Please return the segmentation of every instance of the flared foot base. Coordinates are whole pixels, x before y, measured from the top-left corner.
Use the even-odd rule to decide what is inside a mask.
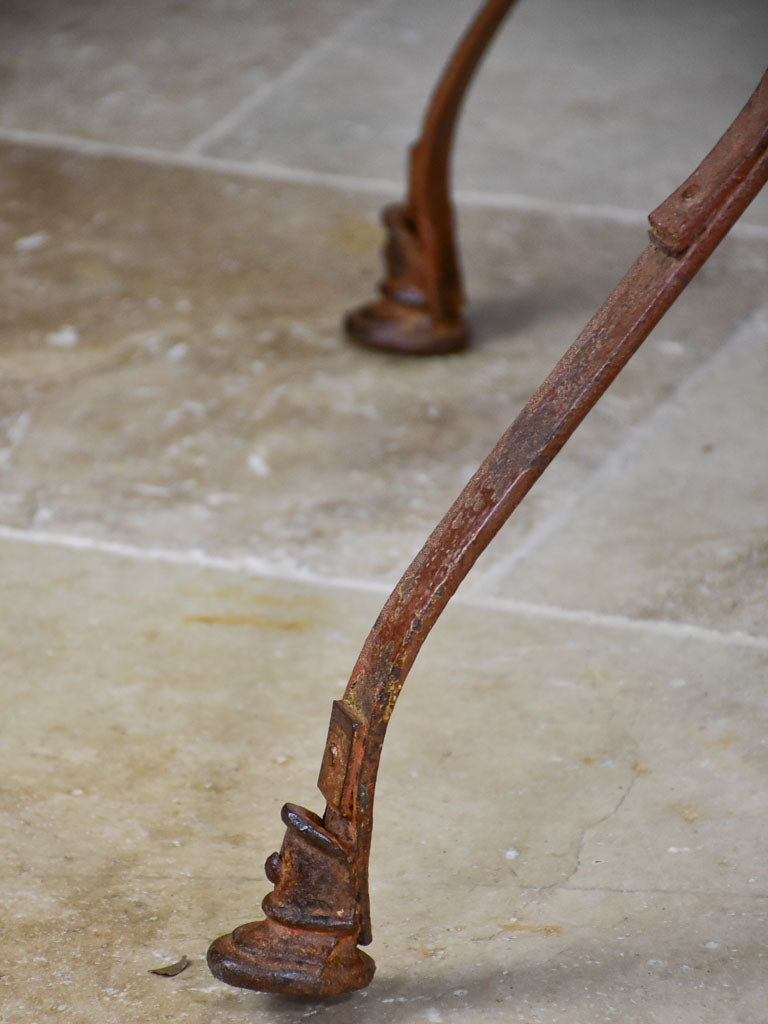
[[[426,308],[409,306],[387,297],[354,309],[344,318],[344,328],[350,340],[362,346],[401,354],[422,355],[439,355],[459,352],[467,347],[468,333],[466,325],[461,318],[445,321],[436,321]]]
[[[231,985],[262,991],[309,997],[324,997],[362,988],[369,984],[375,971],[374,960],[357,947],[354,936],[292,928],[268,918],[263,921],[246,924],[214,941],[208,951],[208,966],[215,977]]]

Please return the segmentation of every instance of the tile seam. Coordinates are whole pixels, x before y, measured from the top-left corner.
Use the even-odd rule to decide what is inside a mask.
[[[393,0],[371,0],[368,4],[350,17],[342,17],[335,27],[304,52],[287,68],[280,74],[264,83],[239,102],[226,114],[219,118],[187,143],[183,148],[183,152],[189,154],[202,154],[206,148],[220,140],[283,88],[297,80],[320,59],[355,31],[360,25],[364,24],[384,7],[392,6]]]
[[[224,175],[234,175],[255,180],[275,181],[290,184],[320,185],[346,192],[350,191],[387,196],[401,191],[401,183],[384,179],[369,178],[284,167],[257,160],[249,162],[201,154],[159,149],[136,145],[125,145],[109,141],[54,133],[0,128],[0,143],[28,146],[32,148],[53,149],[78,156],[98,158],[114,158],[166,167],[201,171]]]
[[[675,409],[681,401],[693,394],[704,380],[715,372],[719,366],[726,362],[731,351],[743,344],[756,332],[768,330],[768,306],[758,306],[707,359],[686,376],[667,399],[653,407],[646,416],[631,428],[624,440],[606,456],[603,460],[587,477],[582,485],[514,549],[474,582],[473,593],[479,598],[490,596],[489,591],[517,569],[566,526],[575,511],[615,477],[628,464],[629,458],[661,421]]]
[[[144,548],[126,543],[37,530],[27,530],[0,525],[0,540],[93,553],[110,555],[148,564],[169,564],[181,567],[223,571],[289,583],[295,583],[388,596],[394,584],[371,580],[323,575],[294,568],[284,568],[253,556],[216,556],[197,548],[177,551],[156,547]],[[721,645],[768,650],[768,637],[736,631],[723,632],[695,624],[670,621],[636,619],[584,609],[567,609],[556,606],[492,597],[480,597],[458,594],[452,602],[458,606],[502,612],[540,621],[566,622],[579,625],[664,636],[674,639],[689,639]]]
[[[286,567],[250,555],[240,556],[214,555],[200,549],[186,549],[176,550],[158,547],[142,547],[121,541],[85,537],[77,534],[66,534],[0,525],[0,540],[24,543],[44,547],[56,547],[77,551],[110,555],[148,564],[166,564],[192,568],[208,569],[293,583],[302,583],[365,592],[385,596],[390,593],[393,585],[372,580],[328,576],[300,569],[294,566]]]
[[[248,162],[194,153],[163,150],[53,133],[0,128],[0,143],[50,149],[93,158],[113,158],[165,167],[202,171],[214,174],[238,176],[252,180],[331,188],[336,191],[373,195],[389,198],[400,196],[404,188],[403,181],[347,175],[279,165],[259,160]],[[515,193],[491,193],[469,188],[458,188],[455,193],[456,206],[473,209],[539,213],[549,216],[591,221],[596,220],[623,226],[645,228],[647,224],[647,213],[642,210],[606,204],[595,204],[561,201]],[[749,240],[768,241],[768,225],[740,222],[730,232],[730,236]]]
[[[704,896],[733,897],[746,900],[763,901],[768,899],[768,893],[743,891],[735,892],[731,889],[712,889],[708,888],[696,889],[668,889],[652,887],[641,887],[637,888],[616,886],[581,886],[557,885],[553,887],[537,888],[524,888],[526,892],[548,894],[552,892],[605,893],[632,895],[645,895]]]
[[[532,619],[554,621],[599,628],[607,628],[616,631],[627,631],[676,639],[688,639],[725,646],[736,646],[768,651],[768,636],[747,633],[738,630],[724,631],[693,623],[679,622],[672,620],[636,619],[621,615],[595,611],[588,609],[571,609],[549,604],[541,604],[519,600],[489,597],[457,598],[455,602],[491,611],[505,612]]]

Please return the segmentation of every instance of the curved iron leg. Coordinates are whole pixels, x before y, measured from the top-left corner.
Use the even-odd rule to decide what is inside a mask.
[[[327,803],[323,818],[290,804],[282,810],[287,830],[282,849],[267,860],[267,875],[276,888],[264,901],[265,921],[244,926],[215,941],[208,952],[214,975],[237,986],[321,996],[364,986],[373,977],[373,961],[355,947],[371,942],[367,881],[374,795],[381,750],[390,717],[401,688],[427,634],[472,565],[560,449],[768,179],[768,71],[750,100],[714,149],[681,187],[650,215],[652,240],[473,476],[398,583],[367,638],[341,701],[334,702],[318,786]]]
[[[515,0],[486,0],[454,51],[435,89],[424,119],[421,137],[411,148],[408,195],[403,203],[386,206],[381,215],[388,235],[384,251],[386,276],[379,286],[382,297],[350,311],[343,322],[350,340],[362,345],[407,354],[440,354],[458,351],[466,346],[469,334],[461,312],[463,300],[460,265],[455,238],[449,180],[449,166],[455,126],[467,89],[488,47]]]

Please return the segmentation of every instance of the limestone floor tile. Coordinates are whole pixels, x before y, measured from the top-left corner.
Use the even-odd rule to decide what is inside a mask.
[[[402,180],[407,147],[414,139],[428,95],[459,34],[477,7],[473,0],[450,0],[450,4],[429,2],[409,5],[399,0],[380,0],[371,7],[371,16],[327,48],[327,52],[272,98],[269,104],[237,121],[223,137],[213,140],[205,149],[209,154],[245,161],[256,160],[329,172],[377,177],[397,181]]]
[[[142,163],[9,145],[2,164],[3,348],[0,358],[0,526],[251,559],[262,566],[393,582],[462,486],[644,244],[643,231],[602,221],[584,233],[582,222],[532,213],[471,211],[462,219],[476,345],[456,359],[413,361],[357,350],[343,341],[338,327],[342,311],[372,294],[378,268],[377,198]],[[490,558],[501,560],[580,487],[630,430],[730,333],[763,291],[768,258],[765,242],[736,237],[729,240],[624,375],[495,543]]]
[[[577,1024],[717,1024],[724,1020],[764,1021],[768,885],[765,861],[766,651],[628,630],[554,624],[455,604],[437,626],[406,687],[387,738],[378,793],[371,878],[377,975],[369,990],[325,1004],[301,1003],[229,989],[208,977],[201,958],[211,937],[253,915],[269,886],[261,875],[262,860],[283,838],[278,808],[286,798],[322,809],[314,784],[329,709],[378,606],[374,595],[6,540],[0,544],[3,569],[2,804],[2,1015],[11,1024],[44,1024],[56,1020],[126,1024],[171,1020],[296,1024],[309,1016],[378,1022],[502,1019]],[[173,980],[146,973],[184,955],[193,965]]]
[[[763,307],[735,332],[731,340],[682,387],[676,398],[658,410],[596,476],[566,520],[558,522],[520,557],[498,562],[479,586],[508,596],[641,618],[687,621],[720,630],[739,630],[765,636],[768,595],[768,457],[764,443],[768,410],[768,315]]]
[[[514,15],[470,98],[457,151],[456,178],[471,187],[580,202],[607,203],[649,211],[688,176],[744,104],[766,69],[764,39],[768,37],[768,12],[761,0],[747,0],[736,10],[712,0],[635,4],[628,0],[589,0],[575,4],[560,0],[526,4]],[[748,220],[768,225],[768,197],[762,197],[746,215]]]
[[[596,0],[574,4],[566,0],[520,3],[503,28],[469,98],[458,138],[455,180],[459,188],[569,202],[652,209],[689,174],[741,108],[764,71],[768,13],[760,0],[729,6],[714,1],[642,4]],[[444,60],[477,6],[472,0],[397,1],[380,5],[380,10],[265,105],[236,124],[208,148],[212,155],[398,181],[404,172],[406,147],[415,137],[426,102]],[[768,199],[762,198],[746,216],[755,222],[768,224]]]
[[[278,76],[360,8],[353,0],[228,0],[179,2],[168,0],[136,0],[130,3],[71,0],[64,5],[53,0],[6,0],[0,12],[0,44],[4,71],[0,113],[1,128],[71,135],[132,145],[177,149],[197,137],[254,92],[272,85]]]

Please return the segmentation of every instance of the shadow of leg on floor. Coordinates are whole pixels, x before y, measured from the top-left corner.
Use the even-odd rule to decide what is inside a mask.
[[[554,311],[561,315],[570,308],[575,310],[584,308],[584,289],[566,284],[557,289],[544,289],[512,295],[487,298],[468,304],[467,313],[471,334],[471,346],[482,347],[504,336],[511,337],[514,344],[514,336],[551,316]],[[567,347],[574,339],[569,337],[555,340],[562,341],[561,349]]]

